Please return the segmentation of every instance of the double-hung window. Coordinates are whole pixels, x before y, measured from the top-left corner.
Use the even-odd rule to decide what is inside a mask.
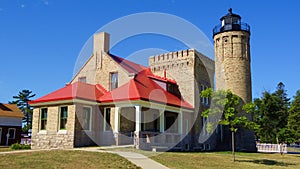
[[[68,107],[66,106],[64,107],[60,107],[60,130],[62,130],[66,129],[68,114]]]
[[[110,75],[110,90],[114,90],[112,89],[118,88],[118,72],[111,72]]]
[[[47,113],[48,109],[46,108],[42,108],[41,111],[40,120],[41,124],[40,129],[42,130],[46,130],[47,124]]]

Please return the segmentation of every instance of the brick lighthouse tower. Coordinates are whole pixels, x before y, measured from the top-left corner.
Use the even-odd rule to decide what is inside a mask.
[[[232,13],[232,9],[230,7],[228,14],[220,18],[221,23],[213,29],[213,33],[215,54],[215,63],[216,85],[216,90],[226,90],[228,89],[241,98],[244,103],[252,102],[251,70],[250,65],[250,25],[241,22],[241,18],[239,15]],[[243,129],[239,129],[236,136],[236,149],[242,151],[254,151],[256,150],[255,146],[254,133]],[[252,120],[252,115],[247,115],[248,120]],[[228,135],[225,132],[224,135]]]

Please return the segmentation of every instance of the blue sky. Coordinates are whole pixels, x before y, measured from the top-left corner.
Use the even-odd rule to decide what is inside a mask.
[[[291,98],[299,88],[300,80],[298,73],[300,72],[299,33],[300,24],[299,13],[300,1],[262,1],[254,0],[250,1],[216,0],[205,1],[193,0],[112,0],[108,1],[58,0],[0,0],[0,98],[0,102],[5,103],[12,100],[12,96],[16,95],[21,89],[28,89],[37,94],[37,98],[64,86],[72,78],[75,63],[81,49],[90,36],[103,26],[112,21],[121,17],[140,12],[158,12],[172,14],[187,20],[201,29],[212,43],[212,28],[219,23],[219,18],[227,13],[229,7],[233,7],[233,12],[241,15],[243,21],[251,25],[251,44],[253,97],[260,97],[263,91],[274,91],[277,85],[281,80],[285,85]],[[112,49],[112,53],[122,57],[126,57],[134,52],[148,48],[158,48],[170,51],[185,49],[182,44],[163,37],[145,35],[145,37],[134,37],[124,41]]]

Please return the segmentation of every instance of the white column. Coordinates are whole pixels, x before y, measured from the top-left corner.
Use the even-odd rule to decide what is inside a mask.
[[[160,110],[160,132],[162,132],[163,133],[165,129],[165,119],[164,110]]]
[[[119,128],[120,128],[119,124],[120,120],[120,108],[119,107],[115,107],[115,113],[114,128],[114,132],[117,133],[119,132]]]
[[[141,106],[139,105],[137,106],[135,106],[136,111],[135,114],[135,123],[136,121],[135,125],[136,123],[135,127],[135,131],[137,132],[141,131]]]
[[[181,112],[179,112],[179,120],[178,118],[179,122],[178,126],[179,128],[179,134],[182,134],[183,132],[183,113]]]

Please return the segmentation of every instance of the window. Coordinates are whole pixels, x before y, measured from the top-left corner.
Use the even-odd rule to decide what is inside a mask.
[[[68,114],[68,107],[66,106],[64,107],[60,107],[60,129],[66,129],[67,120]]]
[[[83,130],[91,130],[91,107],[83,107],[83,119],[82,126]]]
[[[105,108],[104,111],[104,131],[106,131],[110,130],[111,124],[110,123],[111,109],[109,108]]]
[[[79,79],[79,83],[80,82],[86,83],[86,77],[79,77],[78,81]]]
[[[114,72],[110,73],[110,90],[112,90],[118,87],[118,72]]]
[[[42,130],[46,130],[47,124],[47,108],[42,108],[41,111],[41,115],[40,116],[41,120],[40,118],[41,124],[40,130],[41,129]]]
[[[9,139],[15,139],[15,137],[16,129],[14,128],[9,128],[8,131],[9,135]]]

